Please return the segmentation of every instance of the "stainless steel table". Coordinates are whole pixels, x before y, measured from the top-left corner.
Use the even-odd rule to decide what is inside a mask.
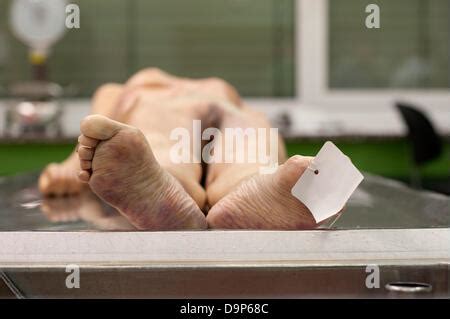
[[[130,231],[130,225],[113,210],[90,196],[49,200],[41,199],[35,187],[37,174],[29,174],[0,180],[0,265],[3,281],[0,279],[0,296],[28,297],[276,297],[449,297],[450,219],[450,198],[439,194],[412,190],[397,182],[369,174],[350,200],[346,212],[331,228],[311,231],[220,231],[138,232]],[[68,289],[65,284],[68,274],[65,267],[73,263],[80,267],[80,288]],[[366,283],[375,272],[379,275],[378,287],[371,288]]]

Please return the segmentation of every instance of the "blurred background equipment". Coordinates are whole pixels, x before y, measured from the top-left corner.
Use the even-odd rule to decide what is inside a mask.
[[[58,84],[50,82],[48,71],[48,60],[52,47],[65,34],[65,12],[66,0],[49,1],[41,0],[15,0],[11,2],[10,15],[10,25],[12,33],[28,47],[29,63],[32,70],[31,81],[22,80],[9,85],[7,93],[10,98],[7,104],[8,109],[5,118],[5,135],[12,137],[38,137],[55,137],[61,134],[62,128],[60,121],[62,110],[60,98],[62,94],[62,89]]]
[[[408,133],[407,135],[411,148],[411,156],[413,167],[411,171],[411,185],[417,188],[421,188],[424,186],[422,181],[421,170],[424,165],[439,158],[443,153],[444,148],[442,139],[436,131],[431,121],[425,113],[416,107],[399,101],[396,105],[408,129]],[[431,182],[427,184],[427,188],[444,193],[450,194],[450,179],[447,180],[433,183]]]
[[[40,0],[14,0],[11,5],[10,12],[10,24],[12,32],[16,37],[28,47],[29,53],[29,60],[35,70],[35,80],[47,80],[46,63],[52,47],[57,41],[61,39],[65,32],[65,21],[66,17],[65,12],[65,8],[67,4],[65,0],[56,0],[52,1]]]
[[[60,99],[62,94],[62,88],[57,84],[45,81],[32,81],[13,84],[9,89],[10,98],[6,107],[8,107],[5,118],[5,136],[12,138],[24,138],[29,137],[54,138],[60,136],[63,130],[61,122],[62,107],[62,103]]]

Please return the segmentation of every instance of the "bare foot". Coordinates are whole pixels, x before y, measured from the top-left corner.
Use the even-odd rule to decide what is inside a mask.
[[[57,196],[78,194],[86,186],[78,179],[77,174],[79,170],[79,164],[76,157],[72,158],[69,158],[65,161],[61,163],[51,163],[44,169],[39,178],[38,185],[40,192],[45,196],[55,195]]]
[[[297,199],[291,195],[291,189],[307,167],[312,158],[297,155],[290,158],[285,164],[281,165],[275,173],[266,175],[256,175],[242,182],[237,188],[214,205],[209,212],[207,216],[207,220],[209,227],[213,228],[232,229],[278,229],[282,230],[305,229],[310,229],[316,227],[317,225],[312,215],[306,206]]]
[[[138,129],[109,119],[100,115],[92,115],[85,118],[81,124],[80,147],[92,149],[91,156],[80,157],[80,166],[82,170],[79,174],[80,181],[88,182],[92,190],[103,200],[115,208],[122,214],[137,228],[143,230],[196,229],[203,229],[207,227],[205,216],[197,205],[175,178],[160,167],[155,158],[144,136]]]

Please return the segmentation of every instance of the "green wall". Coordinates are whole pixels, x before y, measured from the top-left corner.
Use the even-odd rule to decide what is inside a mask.
[[[180,76],[199,77],[219,76],[237,87],[244,96],[294,96],[294,0],[259,0],[255,1],[221,0],[71,0],[80,6],[80,28],[68,30],[61,41],[55,45],[49,63],[50,80],[65,86],[70,84],[78,96],[90,96],[97,87],[106,82],[123,82],[136,71],[150,66],[157,67]],[[27,63],[27,48],[11,35],[7,17],[11,0],[0,0],[0,87],[18,81],[29,80],[30,69]]]
[[[411,168],[410,161],[410,156],[408,144],[402,140],[392,140],[394,141],[360,142],[336,142],[339,148],[351,158],[358,168],[365,171],[394,178],[403,179],[408,179],[409,173]],[[18,173],[41,169],[48,163],[54,161],[60,161],[69,155],[73,148],[73,144],[4,144],[0,146],[0,175],[12,175]],[[423,171],[424,176],[431,178],[447,177],[450,173],[450,147],[448,143],[445,153],[442,157],[426,166]],[[322,141],[312,142],[288,142],[287,145],[289,155],[299,154],[306,155],[315,155],[318,151],[323,143]]]

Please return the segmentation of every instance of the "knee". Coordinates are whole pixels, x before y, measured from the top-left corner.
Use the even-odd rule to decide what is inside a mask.
[[[239,95],[237,91],[231,84],[220,78],[216,77],[213,77],[205,79],[205,84],[209,86],[211,91],[219,92],[225,96],[229,100],[234,104],[240,106],[241,104],[241,100]]]
[[[100,98],[104,96],[110,96],[111,94],[115,94],[122,91],[123,85],[115,83],[107,83],[102,85],[97,88],[94,94],[94,99]]]
[[[168,74],[161,70],[161,69],[154,67],[150,67],[141,70],[136,73],[135,76],[142,76],[153,77],[157,77]]]
[[[127,81],[126,86],[138,86],[142,85],[159,83],[160,84],[168,84],[174,77],[163,71],[157,68],[152,67],[148,68],[139,71],[135,74]]]
[[[225,87],[230,86],[230,84],[224,80],[218,77],[208,77],[210,78],[206,78],[205,81],[206,82],[211,85],[214,85],[220,87]]]

